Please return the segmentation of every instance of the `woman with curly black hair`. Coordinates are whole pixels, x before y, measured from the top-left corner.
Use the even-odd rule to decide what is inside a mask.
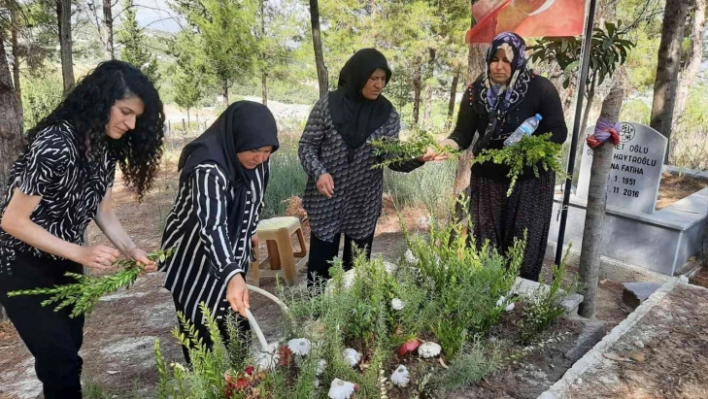
[[[99,270],[108,270],[121,254],[145,264],[148,272],[157,267],[147,259],[146,253],[135,245],[118,220],[112,206],[112,189],[116,164],[120,165],[126,187],[141,200],[148,189],[158,167],[162,152],[163,124],[163,105],[155,88],[143,73],[129,64],[119,61],[108,61],[103,63],[81,80],[56,109],[27,133],[27,147],[13,166],[8,193],[0,201],[0,302],[35,359],[35,370],[42,383],[45,399],[66,399],[81,398],[81,376],[82,360],[78,353],[82,343],[84,318],[69,318],[70,308],[55,312],[50,308],[41,306],[41,299],[31,296],[7,297],[9,291],[48,287],[69,283],[66,272],[83,273],[82,265]],[[83,238],[86,227],[92,219],[118,250],[104,245],[84,246]]]

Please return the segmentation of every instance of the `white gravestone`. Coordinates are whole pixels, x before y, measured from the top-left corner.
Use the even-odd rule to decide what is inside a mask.
[[[654,213],[661,177],[662,166],[667,146],[667,139],[657,131],[647,126],[636,123],[621,123],[620,144],[615,147],[607,189],[607,205],[639,213]],[[576,195],[587,200],[593,155],[593,151],[584,141],[577,191]],[[594,126],[586,130],[586,137],[593,132]]]

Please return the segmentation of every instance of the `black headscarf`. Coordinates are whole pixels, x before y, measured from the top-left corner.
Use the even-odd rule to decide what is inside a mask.
[[[363,144],[370,135],[384,124],[390,116],[393,106],[382,94],[375,100],[369,100],[364,97],[361,92],[371,76],[378,68],[386,71],[386,84],[391,79],[391,72],[384,55],[377,50],[372,48],[358,50],[345,64],[340,73],[337,90],[329,93],[329,106],[333,124],[335,128],[350,148],[350,152]]]
[[[248,101],[240,101],[231,104],[203,134],[186,146],[183,150],[177,168],[181,171],[180,180],[184,181],[190,177],[197,165],[207,162],[214,162],[225,171],[232,185],[237,186],[240,182],[248,186],[254,175],[254,171],[243,167],[237,157],[237,153],[269,146],[273,146],[273,153],[277,150],[279,146],[276,121],[268,108],[261,104]]]

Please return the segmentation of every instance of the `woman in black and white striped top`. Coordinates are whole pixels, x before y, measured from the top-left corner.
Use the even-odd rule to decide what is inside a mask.
[[[177,310],[193,323],[206,343],[210,345],[200,306],[203,302],[218,323],[223,339],[227,339],[225,320],[230,308],[243,316],[249,305],[245,279],[257,225],[269,176],[269,157],[279,146],[275,119],[266,106],[254,102],[242,101],[231,105],[204,134],[185,147],[178,164],[181,171],[178,197],[166,223],[162,245],[163,249],[174,249],[176,253],[160,268],[167,273],[165,285],[172,293]],[[189,360],[185,349],[185,357]]]
[[[40,305],[45,298],[36,296],[8,297],[7,292],[37,288],[46,288],[76,282],[66,272],[83,273],[82,266],[102,270],[108,269],[121,254],[145,264],[147,270],[154,271],[156,265],[148,260],[145,251],[139,249],[121,225],[113,208],[112,189],[116,165],[121,167],[123,184],[141,199],[150,187],[161,157],[164,120],[163,107],[156,88],[140,70],[122,61],[113,60],[101,64],[82,79],[55,110],[27,132],[28,147],[14,164],[10,175],[9,188],[0,198],[0,302],[35,360],[35,370],[43,385],[45,399],[80,399],[82,360],[79,352],[82,345],[84,317],[69,318],[71,307],[59,311]],[[83,238],[87,226],[92,219],[117,249],[102,245],[85,246]]]

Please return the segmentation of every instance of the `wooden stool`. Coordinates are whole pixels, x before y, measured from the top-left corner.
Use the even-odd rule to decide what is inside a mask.
[[[253,267],[253,279],[256,286],[259,286],[259,279],[284,275],[286,281],[290,284],[294,284],[297,280],[297,272],[307,261],[307,252],[304,237],[298,217],[277,217],[260,221],[257,227],[257,236],[260,241],[265,241],[268,249],[268,258],[262,262],[254,262]],[[298,252],[294,252],[290,236],[296,232],[301,250]],[[259,267],[266,263],[270,263],[271,270],[260,272]],[[295,258],[301,258],[296,265]]]

